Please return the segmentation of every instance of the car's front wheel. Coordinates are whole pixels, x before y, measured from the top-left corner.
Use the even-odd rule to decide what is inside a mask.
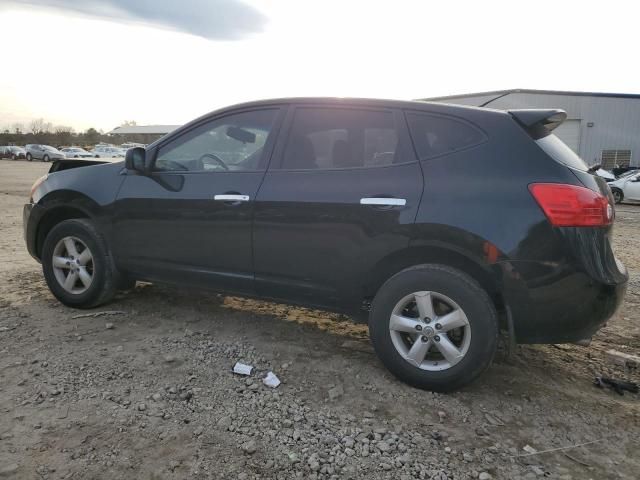
[[[612,191],[613,198],[615,203],[617,204],[621,203],[624,197],[623,193],[620,189],[616,188],[613,188]]]
[[[50,161],[50,157],[48,155],[44,155],[42,160],[44,161],[42,162],[48,162]]]
[[[498,323],[496,310],[486,291],[472,278],[460,271],[447,266],[430,264],[416,266],[403,270],[392,277],[381,287],[372,304],[369,321],[370,337],[376,352],[385,366],[399,379],[415,387],[441,392],[454,390],[471,382],[489,366],[495,354],[498,338]]]
[[[72,219],[61,222],[50,231],[44,242],[41,260],[45,279],[52,293],[59,301],[68,306],[78,308],[91,308],[109,301],[115,294],[118,277],[110,257],[107,246],[91,221],[84,219]]]

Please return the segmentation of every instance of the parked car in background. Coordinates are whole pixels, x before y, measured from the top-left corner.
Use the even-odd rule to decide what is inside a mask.
[[[123,143],[120,147],[125,150],[135,147],[144,147],[147,145],[140,143],[128,142],[130,143]]]
[[[214,112],[176,130],[146,148],[128,149],[125,162],[62,160],[51,166],[54,172],[36,181],[23,215],[27,250],[42,263],[44,276],[52,294],[66,306],[94,309],[139,280],[201,287],[344,311],[367,318],[371,341],[380,359],[393,374],[413,386],[438,391],[454,390],[472,381],[489,366],[496,352],[500,328],[517,343],[567,343],[587,340],[612,316],[624,298],[628,277],[625,266],[613,254],[610,238],[614,217],[613,199],[604,179],[589,173],[587,165],[551,131],[566,119],[565,111],[549,109],[504,111],[421,102],[314,98],[252,102]]]
[[[125,151],[118,147],[102,145],[97,145],[91,152],[93,157],[98,158],[113,158],[124,157]]]
[[[36,144],[30,144],[25,146],[26,154],[26,160],[31,161],[34,159],[41,160],[45,162],[48,162],[52,160],[63,159],[65,158],[65,155],[54,147],[48,145]]]
[[[598,168],[595,172],[595,174],[605,179],[606,182],[610,182],[615,180],[616,176],[612,173],[602,168]]]
[[[15,146],[2,146],[0,149],[0,158],[8,158],[14,160],[20,159],[22,158],[26,158],[26,152],[23,147]]]
[[[67,158],[92,158],[95,156],[91,153],[79,147],[66,147],[61,149],[61,152],[64,153]]]
[[[640,170],[632,170],[624,173],[616,180],[608,184],[612,192],[615,203],[620,203],[624,200],[640,201]]]
[[[8,149],[9,147],[11,153],[10,157],[12,160],[25,159],[26,157],[26,152],[25,148],[18,146],[9,146]]]

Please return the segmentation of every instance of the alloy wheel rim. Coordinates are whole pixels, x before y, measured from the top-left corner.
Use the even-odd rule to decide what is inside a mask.
[[[55,278],[63,289],[67,292],[73,294],[82,294],[90,287],[94,277],[94,265],[92,253],[85,243],[76,237],[68,236],[59,240],[54,249],[52,259],[52,265]]]
[[[459,305],[446,295],[431,291],[421,291],[409,294],[400,300],[393,309],[389,322],[390,335],[394,346],[403,359],[414,366],[426,371],[442,371],[451,368],[462,360],[468,352],[471,339],[471,326],[465,313]]]

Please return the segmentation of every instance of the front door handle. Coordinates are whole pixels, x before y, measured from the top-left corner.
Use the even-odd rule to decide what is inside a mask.
[[[383,206],[406,206],[406,199],[400,198],[371,197],[360,198],[360,204],[364,205]]]
[[[251,199],[248,195],[234,194],[219,194],[214,196],[214,200],[218,201],[229,202],[247,202]]]

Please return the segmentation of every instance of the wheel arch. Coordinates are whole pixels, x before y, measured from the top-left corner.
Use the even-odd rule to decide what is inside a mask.
[[[36,232],[36,254],[39,259],[41,259],[44,242],[48,234],[54,226],[65,220],[81,218],[91,218],[91,215],[83,209],[74,205],[58,205],[50,208],[42,217],[38,225]]]
[[[372,301],[377,292],[387,279],[399,272],[410,267],[423,264],[439,264],[458,269],[473,278],[488,294],[492,300],[498,312],[501,313],[505,311],[505,302],[501,292],[500,281],[500,268],[492,269],[490,264],[483,264],[481,260],[475,258],[469,254],[443,246],[414,246],[395,252],[380,260],[370,272],[364,284],[364,302]]]

